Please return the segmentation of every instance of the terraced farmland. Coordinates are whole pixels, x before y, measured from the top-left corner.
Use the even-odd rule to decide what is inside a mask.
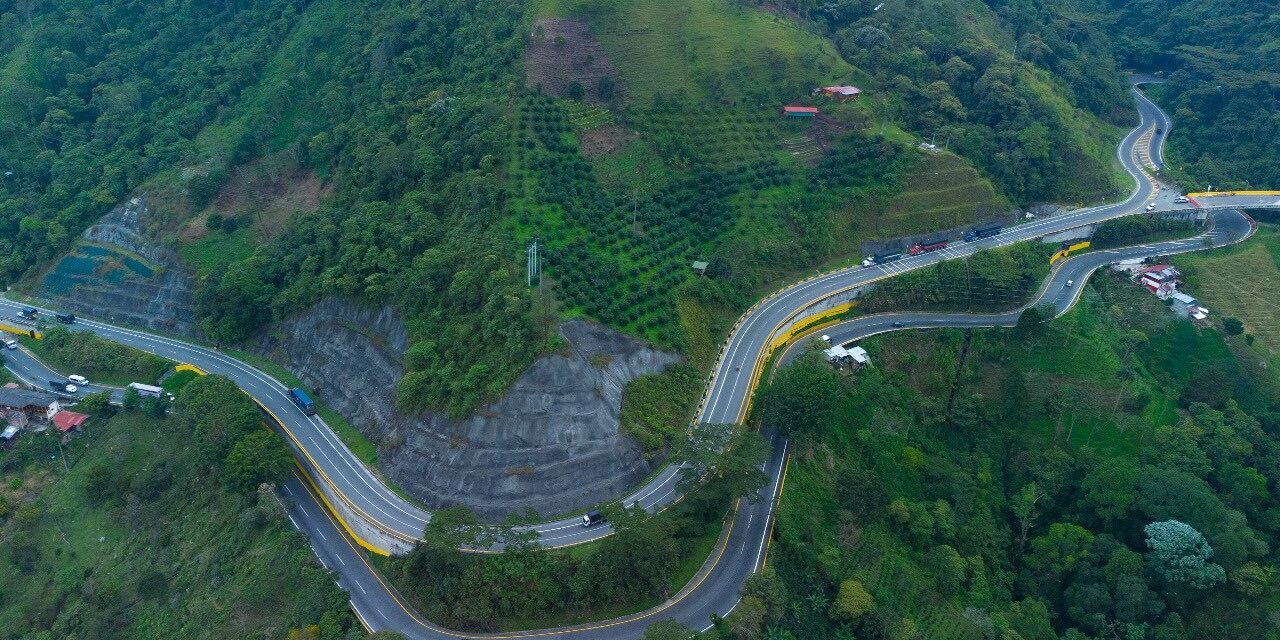
[[[969,164],[957,156],[947,153],[924,155],[908,174],[902,192],[890,201],[880,226],[881,230],[892,230],[894,235],[920,233],[966,225],[975,221],[975,214],[1002,212],[1010,207],[1009,203],[995,192],[990,182],[983,177]]]

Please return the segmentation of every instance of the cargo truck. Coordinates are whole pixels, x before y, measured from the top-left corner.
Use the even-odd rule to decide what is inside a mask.
[[[948,246],[949,241],[945,239],[917,243],[909,248],[909,253],[913,256],[943,249]]]
[[[980,239],[992,237],[1002,232],[1002,225],[998,223],[992,223],[984,225],[977,226],[964,234],[964,242],[973,242]]]
[[[902,257],[902,253],[899,251],[895,251],[897,252],[881,253],[875,254],[872,258],[873,263],[878,264],[884,264],[898,260]]]

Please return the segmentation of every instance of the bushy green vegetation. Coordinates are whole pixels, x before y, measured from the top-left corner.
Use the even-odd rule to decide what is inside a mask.
[[[553,551],[537,545],[524,535],[507,527],[480,526],[473,514],[459,507],[437,511],[426,528],[425,541],[405,557],[385,560],[386,573],[426,618],[451,628],[484,631],[541,628],[610,618],[646,609],[677,593],[704,562],[717,538],[724,513],[737,497],[758,492],[769,480],[760,470],[768,447],[759,435],[732,425],[707,426],[682,453],[691,463],[681,485],[688,491],[686,499],[656,515],[615,505],[603,512],[618,533],[592,544]],[[470,554],[459,551],[459,547],[487,546],[493,539],[507,542],[500,554]],[[715,479],[698,484],[697,480],[705,472]]]
[[[71,332],[65,326],[56,325],[46,329],[42,340],[23,340],[25,344],[42,360],[54,369],[66,375],[77,374],[84,376],[93,382],[122,386],[134,381],[152,385],[173,365],[169,361],[149,353],[102,338],[90,332]]]
[[[1266,614],[1275,598],[1276,496],[1280,383],[1244,342],[1176,319],[1158,300],[1118,276],[1101,276],[1076,310],[1050,323],[1013,329],[890,334],[863,341],[876,365],[847,378],[816,360],[781,373],[764,395],[762,415],[770,415],[770,405],[820,386],[812,411],[785,424],[795,444],[771,559],[786,590],[783,607],[747,610],[750,632],[782,638],[1146,638],[1266,638],[1275,631]],[[779,416],[793,413],[779,403]]]
[[[1193,221],[1171,219],[1158,216],[1141,215],[1139,216],[1128,216],[1107,221],[1100,225],[1090,239],[1092,248],[1107,248],[1124,246],[1176,237],[1188,237],[1195,234],[1196,225]]]
[[[1118,54],[1134,68],[1167,72],[1168,84],[1152,86],[1151,92],[1172,116],[1175,124],[1167,151],[1167,170],[1191,191],[1214,189],[1280,188],[1280,161],[1272,151],[1275,141],[1280,139],[1280,125],[1275,116],[1277,98],[1280,92],[1280,35],[1274,26],[1275,5],[1267,0],[1241,0],[1223,3],[1204,3],[1191,0],[1172,0],[1165,2],[1107,0],[1105,9],[1112,12]]]
[[[631,436],[648,452],[682,444],[700,394],[703,381],[692,364],[682,363],[670,367],[662,373],[642,377],[633,381],[626,386],[623,398],[620,421],[620,428]]]
[[[1049,270],[1048,258],[1055,249],[1050,245],[1032,242],[979,252],[965,259],[946,261],[880,282],[864,297],[864,308],[869,311],[905,310],[910,309],[947,311],[954,310],[997,310],[1017,307],[1029,301],[1032,294],[1037,291]]]
[[[69,466],[65,472],[56,439],[47,434],[24,433],[16,448],[0,452],[0,517],[5,535],[4,552],[0,555],[0,621],[7,637],[37,640],[54,637],[143,639],[196,638],[284,638],[290,629],[318,625],[317,638],[363,638],[364,632],[351,616],[346,597],[312,555],[305,538],[290,526],[277,494],[257,485],[280,475],[236,476],[234,459],[244,443],[257,441],[284,450],[279,437],[262,429],[260,414],[229,382],[210,377],[189,383],[169,417],[159,418],[140,413],[94,416],[81,435],[62,448]],[[174,446],[174,442],[195,442],[196,446]],[[232,442],[232,429],[244,436]]]

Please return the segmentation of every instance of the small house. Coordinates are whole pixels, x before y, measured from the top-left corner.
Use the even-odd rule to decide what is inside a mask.
[[[1196,299],[1184,293],[1175,291],[1170,297],[1171,302],[1171,306],[1175,314],[1182,318],[1186,318],[1190,316],[1193,308],[1198,306]]]
[[[694,261],[692,264],[692,269],[696,275],[705,275],[707,270],[709,266],[709,262],[705,261]]]
[[[834,98],[842,102],[859,99],[861,91],[858,87],[845,85],[840,86],[830,86],[821,88],[823,94]]]
[[[90,416],[80,413],[64,410],[56,412],[52,417],[52,422],[60,433],[67,433],[73,431],[78,431],[89,418]]]
[[[813,119],[819,112],[818,108],[814,107],[796,106],[784,106],[783,111],[784,115],[790,119]]]
[[[56,396],[46,392],[21,389],[3,388],[0,392],[0,408],[23,413],[30,416],[39,416],[47,419],[60,410],[61,406]]]
[[[847,348],[841,345],[834,345],[824,351],[824,354],[831,363],[836,366],[847,365],[860,368],[869,364],[869,356],[864,348],[857,346]]]

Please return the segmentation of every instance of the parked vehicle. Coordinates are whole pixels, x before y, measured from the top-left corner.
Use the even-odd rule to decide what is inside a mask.
[[[594,510],[582,515],[582,526],[588,528],[603,522],[605,519],[600,511]]]
[[[71,324],[75,322],[76,318],[73,314],[55,314],[55,319],[59,322],[65,324]]]
[[[84,376],[78,375],[73,374],[68,376],[67,379],[69,382],[82,385],[87,385],[88,381]]]
[[[295,387],[289,390],[289,394],[292,401],[308,416],[315,415],[316,411],[315,404],[306,393],[303,389]]]
[[[1154,211],[1156,208],[1156,203],[1152,202],[1147,205],[1145,210],[1148,212]]]
[[[78,391],[78,387],[75,385],[62,380],[49,380],[48,384],[51,389],[58,392],[75,393]]]
[[[1003,226],[998,223],[991,223],[974,227],[968,232],[964,234],[963,238],[965,242],[973,242],[980,239],[992,237],[1001,233]]]
[[[945,239],[940,240],[934,240],[926,242],[918,243],[910,247],[909,252],[912,256],[943,249],[947,247],[950,242]]]
[[[127,388],[135,390],[140,397],[153,397],[158,398],[162,397],[163,389],[158,386],[148,385],[136,382],[133,382],[127,385]]]

